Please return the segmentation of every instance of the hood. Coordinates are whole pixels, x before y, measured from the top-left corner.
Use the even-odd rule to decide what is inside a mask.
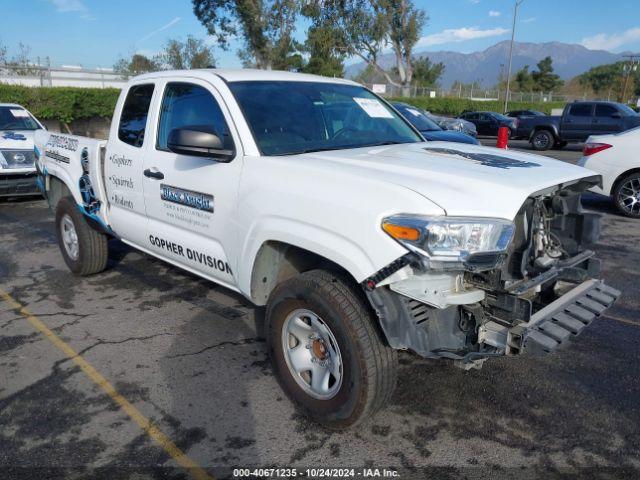
[[[454,144],[446,142],[429,142],[302,154],[294,157],[302,159],[315,169],[326,169],[335,175],[354,175],[392,183],[416,192],[438,205],[450,216],[470,216],[502,218],[512,220],[528,196],[543,189],[598,174],[581,167],[537,155],[466,144]],[[402,213],[421,213],[417,212],[397,212]]]
[[[0,149],[25,150],[33,150],[34,144],[34,137],[35,131],[29,130],[0,130]]]
[[[480,143],[474,138],[464,133],[450,130],[443,130],[441,131],[421,131],[421,133],[426,140],[433,141],[439,141],[472,144],[476,145]]]

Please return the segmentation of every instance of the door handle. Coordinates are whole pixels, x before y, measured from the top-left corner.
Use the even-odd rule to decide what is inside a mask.
[[[164,174],[161,172],[154,169],[155,170],[149,169],[145,169],[143,172],[144,176],[155,179],[160,180],[164,179]]]

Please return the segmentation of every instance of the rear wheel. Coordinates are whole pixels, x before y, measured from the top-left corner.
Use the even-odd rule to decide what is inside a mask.
[[[634,218],[640,218],[640,172],[634,172],[624,177],[616,183],[612,193],[613,200],[618,211],[626,216]]]
[[[106,235],[95,230],[89,225],[85,217],[79,210],[72,197],[64,197],[58,203],[56,209],[56,231],[60,249],[66,264],[73,273],[83,276],[100,272],[106,268],[108,257],[108,239]]]
[[[369,417],[387,403],[395,388],[397,373],[397,356],[395,350],[385,345],[374,323],[375,319],[361,298],[347,281],[338,274],[322,270],[313,270],[299,275],[280,284],[271,295],[267,307],[268,340],[271,358],[278,379],[285,392],[313,419],[330,428],[339,429],[353,425]]]
[[[555,139],[552,133],[547,130],[539,130],[533,134],[530,142],[534,150],[541,151],[547,150],[551,148],[554,144]]]

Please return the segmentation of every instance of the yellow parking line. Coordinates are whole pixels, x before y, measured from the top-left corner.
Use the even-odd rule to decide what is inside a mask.
[[[637,322],[630,320],[607,314],[604,314],[603,317],[612,320],[622,323],[632,325],[638,327],[640,327],[640,322]]]
[[[40,320],[32,314],[9,294],[0,289],[0,297],[30,323],[69,358],[123,410],[127,413],[132,420],[150,437],[162,447],[167,454],[171,457],[181,466],[188,470],[197,480],[214,479],[206,471],[191,459],[174,444],[159,428],[154,425],[134,406],[125,398],[90,364],[71,347],[53,332]]]

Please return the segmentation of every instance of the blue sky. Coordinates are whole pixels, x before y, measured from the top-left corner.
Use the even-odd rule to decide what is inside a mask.
[[[19,41],[29,46],[33,57],[50,57],[53,65],[82,65],[86,67],[110,67],[121,56],[127,56],[136,51],[151,55],[159,51],[168,38],[185,38],[188,34],[207,39],[206,31],[193,15],[190,0],[0,0],[0,42],[8,47],[10,54],[14,53]],[[604,8],[602,0],[525,0],[520,9],[517,27],[517,40],[534,42],[557,41],[582,44],[590,48],[614,51],[640,51],[640,16],[638,12],[638,0],[610,0]],[[468,52],[485,49],[498,41],[508,39],[512,20],[513,0],[415,0],[417,5],[425,9],[430,17],[417,50],[450,50]],[[229,53],[215,49],[218,66],[230,68],[241,66],[235,52],[242,45],[233,41]],[[297,36],[304,37],[304,24],[300,24]]]

